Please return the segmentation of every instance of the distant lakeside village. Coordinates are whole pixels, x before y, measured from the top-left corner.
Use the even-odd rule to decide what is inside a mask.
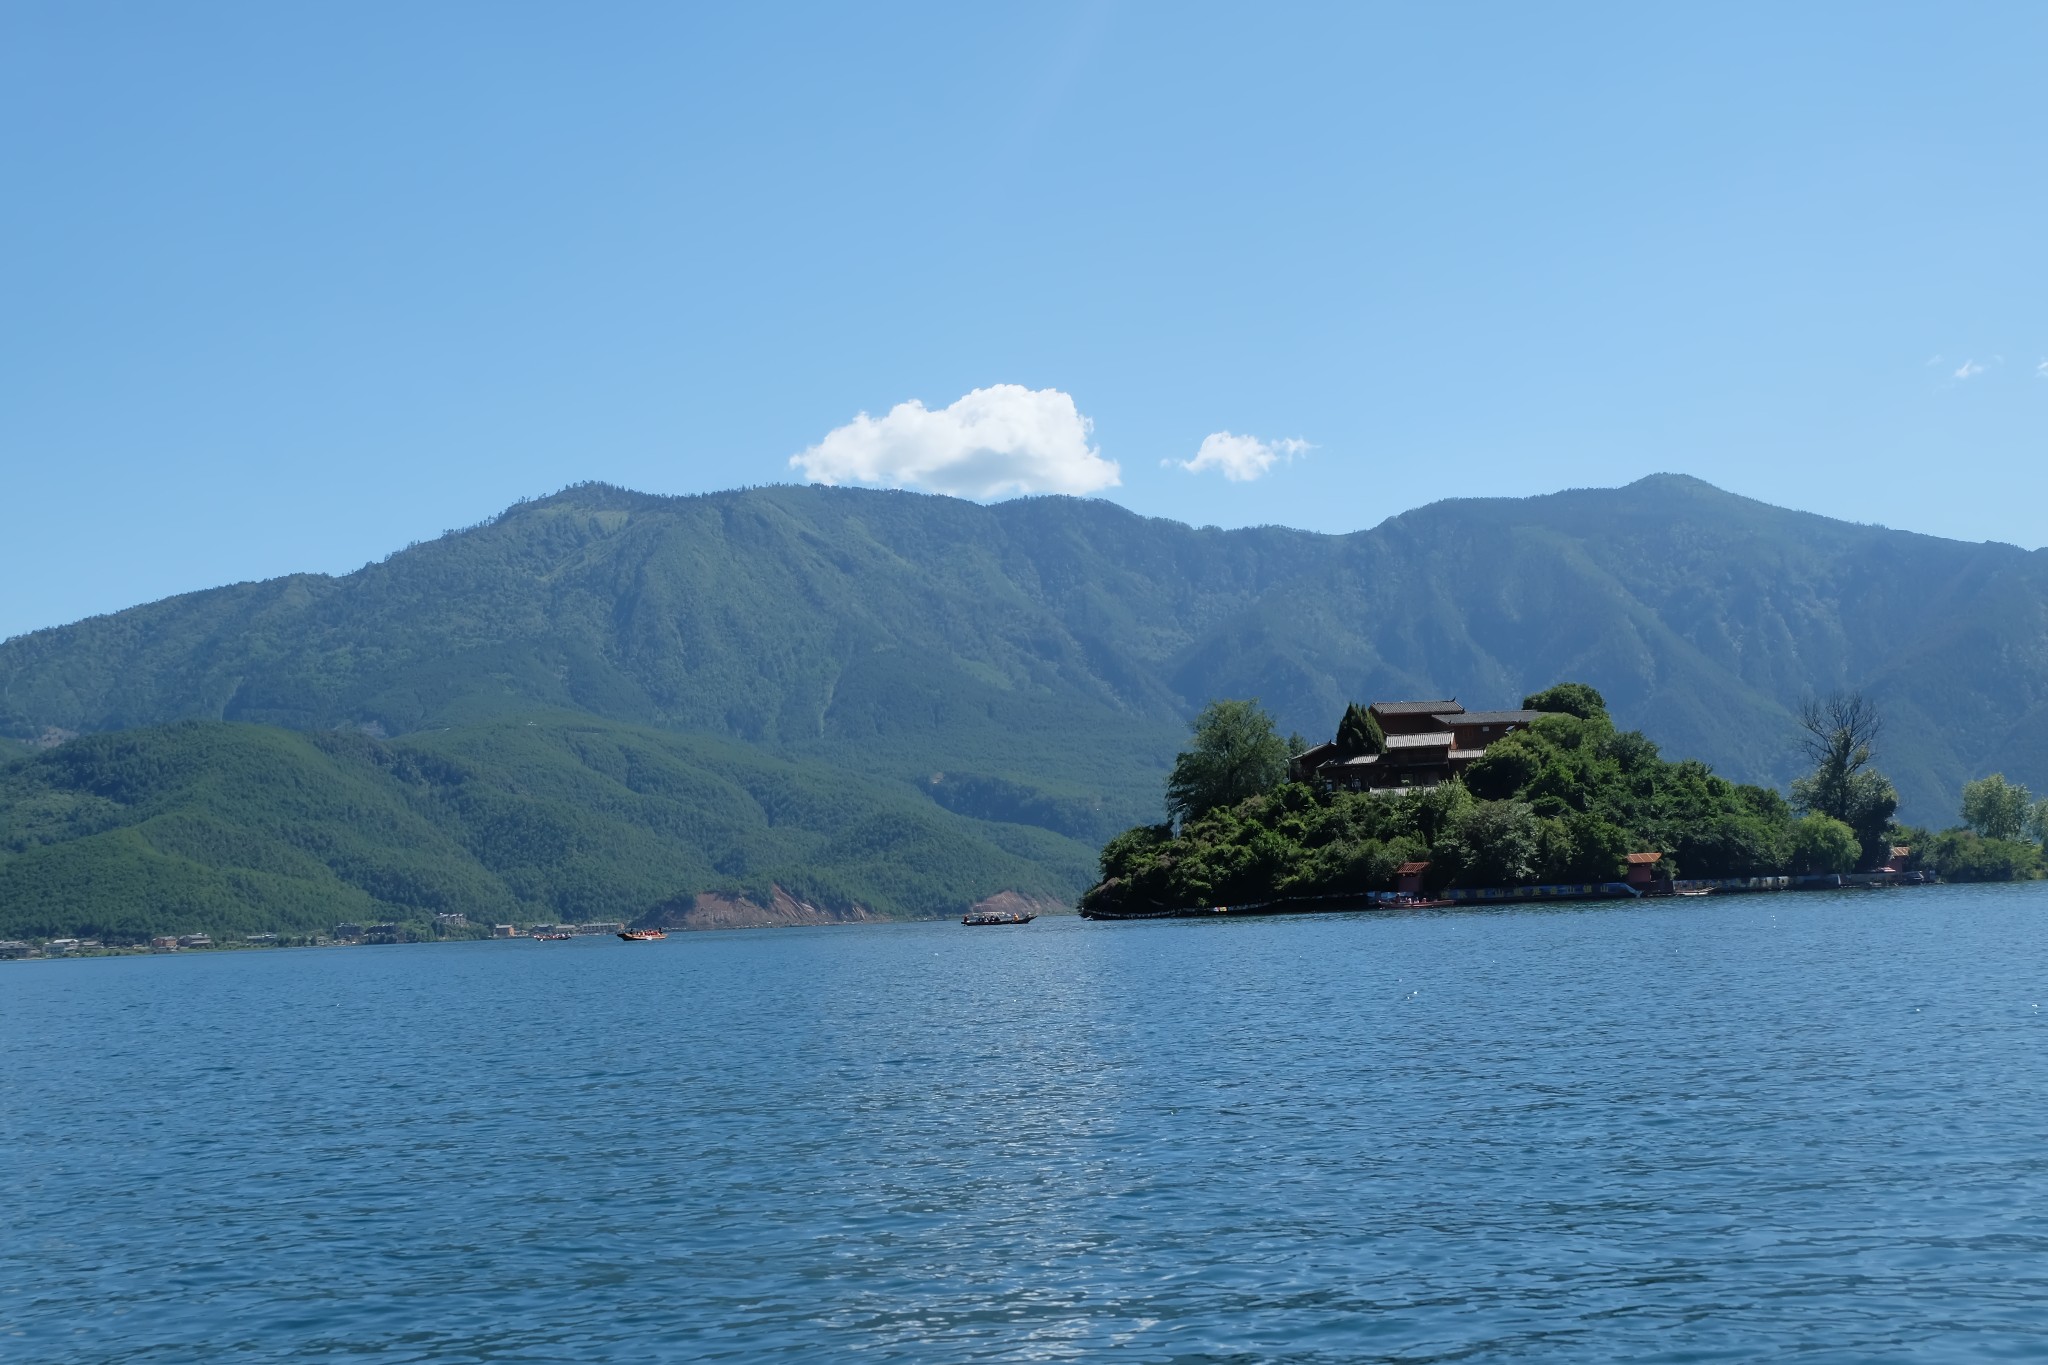
[[[463,913],[436,913],[428,926],[409,922],[360,923],[341,921],[325,934],[282,934],[268,931],[216,937],[205,933],[153,936],[145,943],[122,943],[93,938],[54,938],[40,941],[0,940],[0,960],[51,957],[157,954],[213,950],[356,946],[525,938],[550,939],[615,936],[627,930],[624,921],[473,925]]]
[[[1598,691],[1568,682],[1529,696],[1516,709],[1468,710],[1454,698],[1349,705],[1331,741],[1289,745],[1254,701],[1215,701],[1193,722],[1191,748],[1178,755],[1167,785],[1167,821],[1126,831],[1101,850],[1100,880],[1079,899],[1082,917],[1103,920],[1378,909],[1430,909],[1473,904],[1689,896],[1812,889],[1904,887],[1943,881],[2025,880],[2041,876],[2048,856],[2048,801],[1995,773],[1965,785],[1960,825],[1935,833],[1897,822],[1897,793],[1873,762],[1882,724],[1872,704],[1853,694],[1812,702],[1798,716],[1811,773],[1792,782],[1791,794],[1728,781],[1694,760],[1667,760],[1642,733],[1615,728]],[[325,934],[160,935],[134,944],[87,938],[0,941],[0,960],[260,948],[627,935],[624,921],[473,925],[464,913],[435,913],[429,921],[338,922]]]

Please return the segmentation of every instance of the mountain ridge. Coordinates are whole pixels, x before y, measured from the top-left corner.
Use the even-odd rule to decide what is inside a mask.
[[[1961,782],[1992,766],[2048,786],[2048,551],[1954,541],[1775,507],[1684,475],[1657,474],[1619,488],[1442,500],[1340,536],[1281,527],[1195,528],[1097,500],[1037,496],[989,505],[901,491],[781,485],[672,498],[599,484],[574,485],[341,576],[298,574],[177,596],[0,642],[0,731],[22,740],[52,729],[89,732],[199,717],[398,735],[549,706],[684,732],[703,731],[937,790],[950,773],[1144,816],[1186,716],[1212,695],[1260,695],[1286,725],[1318,737],[1351,698],[1446,693],[1498,705],[1565,676],[1601,686],[1621,721],[1738,779],[1783,784],[1791,775],[1792,711],[1804,695],[1858,686],[1876,697],[1892,721],[1883,756],[1914,819],[1945,820]]]

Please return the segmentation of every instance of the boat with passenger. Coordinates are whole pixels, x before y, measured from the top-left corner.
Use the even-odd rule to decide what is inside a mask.
[[[980,926],[1026,924],[1035,919],[1036,913],[1000,911],[971,912],[962,918],[962,925]]]
[[[617,936],[624,941],[633,942],[660,941],[666,938],[665,932],[658,928],[651,929],[630,929],[619,932]]]

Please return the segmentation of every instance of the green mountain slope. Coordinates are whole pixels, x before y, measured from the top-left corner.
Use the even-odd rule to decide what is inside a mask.
[[[1003,889],[1070,899],[1089,879],[1095,846],[1033,827],[969,820],[940,809],[913,791],[848,775],[825,765],[781,761],[727,739],[662,732],[561,713],[510,718],[383,743],[354,732],[300,733],[251,724],[188,722],[83,737],[0,768],[0,937],[81,934],[127,939],[159,932],[325,931],[339,920],[424,920],[446,910],[479,920],[638,919],[659,915],[696,891],[728,891],[766,903],[774,886],[834,911],[860,908],[884,915],[943,915]]]
[[[1139,517],[1105,503],[1046,497],[987,506],[906,493],[787,487],[668,499],[597,486],[574,488],[339,578],[307,575],[192,594],[0,643],[0,732],[99,731],[195,717],[398,736],[552,707],[663,730],[726,736],[766,753],[860,775],[970,816],[1033,824],[1084,842],[1156,815],[1161,779],[1191,711],[1213,695],[1260,696],[1286,726],[1321,736],[1349,698],[1439,694],[1497,706],[1564,676],[1592,682],[1608,696],[1618,722],[1740,780],[1782,784],[1791,774],[1792,710],[1804,695],[1850,686],[1871,692],[1891,721],[1879,761],[1898,783],[1909,820],[1949,819],[1962,780],[1993,768],[2048,788],[2048,553],[1952,542],[1779,510],[1671,475],[1617,489],[1438,503],[1345,537],[1267,528],[1223,532]]]

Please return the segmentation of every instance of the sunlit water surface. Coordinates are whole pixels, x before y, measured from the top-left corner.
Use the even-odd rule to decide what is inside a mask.
[[[971,929],[952,924],[706,933],[640,946],[609,939],[269,952],[16,964],[0,968],[0,1359],[23,1362],[272,1360],[484,1361],[833,1359],[1246,1361],[2043,1359],[2048,1337],[2048,884],[1526,911]]]

